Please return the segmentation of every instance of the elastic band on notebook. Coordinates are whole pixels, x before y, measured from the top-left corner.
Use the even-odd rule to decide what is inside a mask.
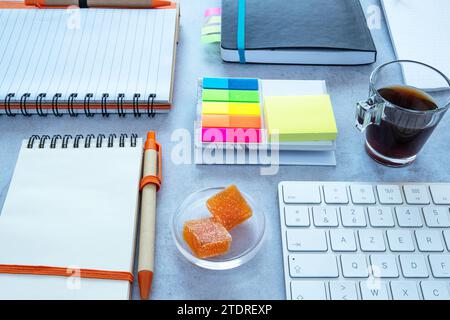
[[[97,270],[87,269],[79,269],[59,267],[37,266],[9,265],[0,265],[0,274],[13,274],[53,276],[68,277],[76,276],[82,278],[99,279],[108,280],[129,281],[131,284],[134,280],[134,277],[132,273],[128,272],[114,271]]]
[[[246,22],[246,0],[239,0],[238,3],[238,16],[237,37],[237,46],[239,55],[239,59],[240,63],[246,63],[245,52],[245,44]]]

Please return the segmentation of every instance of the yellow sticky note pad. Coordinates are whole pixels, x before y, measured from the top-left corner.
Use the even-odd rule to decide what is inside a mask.
[[[313,96],[275,96],[265,97],[264,104],[266,128],[268,129],[269,139],[273,141],[273,134],[279,134],[279,142],[315,141],[335,140],[337,136],[337,129],[333,109],[329,95],[315,95]]]
[[[242,115],[249,115],[260,116],[261,112],[259,103],[239,103],[217,102],[203,102],[202,107],[202,113],[207,114]]]

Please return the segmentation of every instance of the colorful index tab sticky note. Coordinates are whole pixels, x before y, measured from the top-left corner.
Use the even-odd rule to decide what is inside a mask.
[[[221,30],[221,26],[219,25],[214,25],[210,26],[208,25],[202,28],[202,35],[215,34],[220,34]]]
[[[264,98],[265,117],[266,127],[268,130],[269,137],[273,142],[273,136],[278,133],[280,142],[320,141],[329,140],[335,140],[337,136],[337,129],[331,101],[329,95],[318,95],[314,96],[282,96],[278,97],[272,96]]]
[[[215,102],[204,102],[202,105],[202,114],[221,114],[228,115],[226,114],[235,115],[249,115],[260,116],[261,112],[259,103],[249,103]]]
[[[206,89],[241,90],[259,90],[259,83],[258,79],[234,78],[203,78],[203,88]]]
[[[203,101],[222,102],[240,102],[255,103],[259,103],[259,91],[245,90],[230,90],[208,89],[203,89],[203,94],[202,99]]]
[[[241,143],[257,143],[261,142],[262,133],[260,129],[254,129],[232,128],[202,128],[202,142],[218,142]]]
[[[220,42],[221,40],[221,34],[205,34],[207,35],[202,35],[201,38],[202,43],[207,44]]]
[[[257,116],[249,116],[227,115],[202,115],[202,128],[240,128],[261,129],[261,117]]]

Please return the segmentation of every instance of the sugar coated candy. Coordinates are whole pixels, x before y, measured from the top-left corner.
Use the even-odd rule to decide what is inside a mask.
[[[212,218],[205,218],[197,220],[193,220],[185,222],[183,230],[183,235],[184,239],[191,249],[194,254],[199,258],[206,258],[224,254],[228,252],[232,240],[231,236],[223,226]]]
[[[220,223],[228,230],[230,230],[248,219],[252,216],[252,210],[236,186],[232,185],[214,196],[207,200],[207,207],[215,219]]]

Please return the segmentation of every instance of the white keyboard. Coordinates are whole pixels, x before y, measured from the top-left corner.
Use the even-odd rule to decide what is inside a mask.
[[[430,184],[414,183],[402,184],[327,182],[280,182],[278,189],[286,291],[287,298],[297,300],[391,300],[450,300],[450,184]]]

